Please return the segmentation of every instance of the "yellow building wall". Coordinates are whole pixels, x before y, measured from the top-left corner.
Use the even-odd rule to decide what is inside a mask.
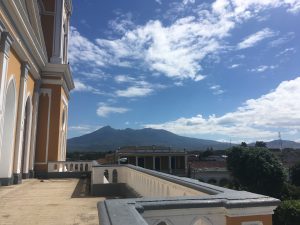
[[[62,120],[62,112],[63,104],[62,95],[65,95],[60,85],[52,84],[42,84],[41,87],[43,89],[51,89],[52,93],[51,94],[51,99],[49,131],[48,152],[48,161],[55,161],[60,160],[60,150],[59,152],[61,140],[60,135]],[[37,136],[36,159],[36,163],[43,162],[45,161],[46,148],[47,140],[45,137],[47,137],[48,114],[49,106],[48,108],[49,103],[49,99],[45,95],[41,95],[39,102],[39,114],[37,130]],[[46,167],[42,165],[37,164],[35,169],[45,171]]]
[[[38,120],[37,123],[36,144],[35,163],[45,163],[46,157],[47,134],[48,115],[49,105],[49,99],[48,95],[41,94],[39,98]],[[44,171],[47,169],[47,165],[42,165],[36,164],[35,166],[35,170],[40,171]]]
[[[226,219],[227,223],[225,224],[230,225],[241,225],[243,221],[244,222],[259,221],[260,221],[264,224],[262,225],[272,225],[272,215],[260,215],[256,216],[252,216],[234,217],[227,217]]]
[[[16,93],[17,101],[18,103],[19,91],[20,86],[21,70],[21,62],[17,55],[13,49],[11,49],[9,53],[9,59],[7,73],[7,84],[12,76],[16,77],[15,78],[16,84]]]
[[[32,75],[29,73],[28,79],[27,82],[27,87],[26,96],[28,92],[30,95],[31,96],[33,96],[34,88],[35,83],[33,77],[32,79]]]

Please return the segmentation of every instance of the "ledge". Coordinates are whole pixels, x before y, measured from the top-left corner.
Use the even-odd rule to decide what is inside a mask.
[[[125,199],[105,200],[104,202],[98,203],[98,211],[101,225],[140,225],[147,224],[141,214],[147,211],[158,210],[181,210],[205,208],[221,208],[231,216],[232,209],[234,213],[245,213],[249,209],[248,215],[264,214],[262,215],[272,214],[274,209],[279,205],[280,201],[277,199],[266,196],[244,191],[237,191],[212,185],[188,178],[179,177],[130,165],[114,165],[103,166],[92,166],[95,167],[125,167],[169,181],[177,184],[209,194],[205,196],[194,196],[160,197],[155,198],[151,197],[143,198]]]

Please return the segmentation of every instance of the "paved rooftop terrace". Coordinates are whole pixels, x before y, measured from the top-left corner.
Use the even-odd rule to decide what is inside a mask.
[[[32,180],[25,180],[23,184],[3,187],[0,187],[0,225],[13,225],[17,224],[28,225],[81,225],[99,225],[98,221],[97,202],[104,200],[104,198],[88,197],[83,197],[84,193],[84,182],[77,179],[53,179],[42,181],[34,179]]]

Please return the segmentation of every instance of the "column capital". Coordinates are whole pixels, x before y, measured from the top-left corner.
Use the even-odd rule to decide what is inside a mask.
[[[27,61],[23,61],[21,67],[21,77],[25,79],[26,82],[28,78],[28,74],[30,67]]]
[[[0,51],[6,54],[7,55],[8,55],[10,48],[11,45],[13,41],[13,39],[9,33],[10,32],[5,31],[1,33],[0,47]]]
[[[42,79],[37,79],[39,80],[35,80],[34,91],[34,93],[39,93],[40,92],[41,80]]]

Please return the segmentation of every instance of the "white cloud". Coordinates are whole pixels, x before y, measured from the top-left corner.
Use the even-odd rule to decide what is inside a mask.
[[[70,28],[69,55],[69,59],[72,63],[77,64],[75,63],[81,64],[79,63],[93,62],[94,66],[105,66],[106,62],[108,61],[107,59],[109,58],[109,54],[103,50],[86,38],[81,35],[80,34],[77,30],[76,28],[72,27]]]
[[[233,65],[229,66],[229,69],[233,69],[239,67],[240,67],[241,64],[231,64]]]
[[[251,69],[250,71],[253,72],[263,72],[267,70],[271,70],[276,68],[279,66],[273,65],[269,65],[271,66],[265,65],[261,65],[256,68]]]
[[[114,20],[110,20],[108,23],[108,25],[114,32],[122,34],[126,33],[127,30],[134,28],[134,24],[132,20],[132,15],[129,11],[129,13],[122,14],[121,12],[117,11],[116,14],[118,15]]]
[[[273,91],[256,99],[248,99],[243,105],[232,112],[230,112],[218,117],[214,115],[204,118],[201,114],[190,118],[183,117],[176,120],[159,124],[148,124],[144,126],[159,129],[165,129],[179,134],[200,135],[207,134],[222,135],[239,139],[259,140],[264,139],[276,138],[279,130],[281,131],[290,130],[300,130],[300,77],[296,78],[296,79],[288,81],[284,81]]]
[[[210,85],[210,90],[212,90],[212,93],[215,95],[220,95],[224,93],[225,91],[221,89],[221,86],[219,85],[212,85],[211,87]]]
[[[186,4],[193,3],[191,4],[195,3],[195,0],[183,0],[182,2],[184,3],[182,4]]]
[[[79,31],[73,27],[71,29],[69,53],[71,63],[75,64],[76,68],[81,68],[77,65],[84,65],[90,67],[104,68],[113,66],[120,67],[129,67],[146,71],[150,74],[158,73],[172,79],[180,80],[189,79],[196,81],[203,79],[202,70],[202,64],[204,60],[214,55],[216,56],[221,52],[228,49],[225,45],[225,38],[231,35],[231,32],[237,23],[240,24],[249,19],[254,17],[262,11],[277,7],[284,7],[289,11],[295,13],[299,10],[299,0],[216,0],[211,6],[205,5],[187,4],[196,2],[193,0],[183,0],[180,4],[182,9],[189,9],[189,11],[182,10],[180,16],[178,16],[168,24],[164,24],[158,20],[151,20],[146,23],[141,25],[137,25],[133,23],[131,14],[119,15],[116,21],[110,23],[113,30],[120,34],[109,39],[99,38],[95,40],[90,40],[81,35]],[[238,44],[239,49],[248,48],[257,44],[266,38],[273,37],[276,33],[268,28],[266,28],[248,37]]]
[[[269,38],[275,35],[275,32],[274,32],[268,28],[266,28],[253,34],[245,38],[242,42],[238,43],[237,47],[238,49],[242,49],[249,48],[254,46],[258,43],[267,38]]]
[[[74,79],[74,81],[75,89],[72,91],[77,92],[88,92],[99,95],[111,96],[111,94],[110,93],[106,93],[101,91],[100,90],[89,85],[78,79]]]
[[[128,83],[135,82],[136,79],[127,75],[118,75],[114,77],[114,80],[118,83]]]
[[[100,105],[97,110],[97,115],[101,117],[106,117],[110,114],[116,113],[120,114],[128,112],[129,110],[128,108],[118,107],[110,106],[105,103],[100,103]]]
[[[153,91],[154,90],[149,87],[143,87],[133,86],[128,88],[124,90],[118,90],[116,91],[116,95],[120,97],[126,97],[130,98],[137,97],[141,97],[146,96],[152,93]]]
[[[120,97],[124,97],[131,98],[147,96],[154,92],[155,90],[164,88],[166,87],[165,85],[157,84],[152,84],[144,80],[143,81],[144,77],[140,77],[136,78],[125,75],[119,75],[115,77],[115,81],[118,83],[128,83],[130,86],[125,89],[115,91],[116,96]]]
[[[75,87],[74,91],[81,92],[94,92],[97,90],[91,86],[88,85],[84,83],[80,80],[78,79],[74,79],[74,83]]]
[[[276,56],[279,57],[280,56],[284,56],[295,53],[296,52],[295,48],[287,48],[277,54]]]
[[[154,1],[161,5],[162,4],[162,0],[156,0]]]
[[[74,132],[76,132],[82,134],[90,133],[100,128],[101,128],[101,126],[95,125],[79,124],[81,125],[72,126],[68,126],[68,130]]]
[[[290,41],[295,38],[295,33],[293,32],[289,32],[289,33],[270,42],[269,45],[272,47],[277,47],[282,45]]]

